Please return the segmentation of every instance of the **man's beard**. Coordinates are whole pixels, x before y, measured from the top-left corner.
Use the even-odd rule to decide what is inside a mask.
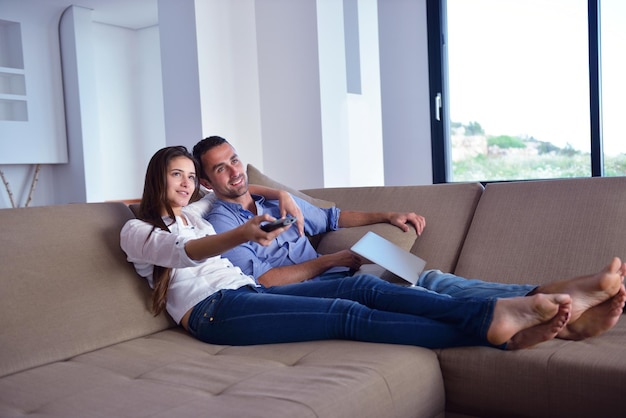
[[[246,177],[244,175],[242,185],[236,187],[232,187],[232,186],[227,189],[227,193],[224,195],[228,198],[232,199],[236,199],[244,195],[248,192],[248,182]]]

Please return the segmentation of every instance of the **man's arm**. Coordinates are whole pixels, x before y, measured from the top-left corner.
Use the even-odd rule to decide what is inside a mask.
[[[421,235],[426,225],[425,218],[412,212],[401,213],[399,212],[372,212],[350,211],[341,211],[339,216],[338,227],[345,228],[382,223],[389,223],[397,227],[406,232],[410,229],[409,225],[413,226],[418,236]]]
[[[294,265],[272,268],[257,278],[258,283],[266,287],[276,286],[302,282],[322,274],[332,267],[347,267],[351,269],[358,270],[362,263],[362,259],[357,255],[348,250],[343,250],[334,254],[322,255],[314,259]]]

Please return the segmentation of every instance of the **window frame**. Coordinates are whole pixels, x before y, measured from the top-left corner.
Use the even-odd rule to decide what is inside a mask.
[[[429,92],[431,103],[430,117],[433,176],[433,184],[448,183],[448,174],[451,168],[449,145],[449,116],[447,98],[448,87],[446,83],[447,59],[446,47],[447,25],[447,0],[426,0],[428,42]],[[588,40],[590,105],[591,177],[604,176],[604,160],[602,142],[601,73],[600,0],[588,0]]]

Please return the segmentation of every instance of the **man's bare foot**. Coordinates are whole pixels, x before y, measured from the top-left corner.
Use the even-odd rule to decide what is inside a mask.
[[[487,333],[487,340],[492,344],[497,346],[509,341],[510,339],[521,331],[550,321],[556,316],[563,307],[571,305],[572,301],[569,295],[565,294],[537,294],[532,296],[498,299],[495,305],[492,322]]]
[[[569,323],[572,324],[580,318],[584,312],[595,306],[599,305],[610,299],[618,293],[623,282],[623,277],[626,273],[626,265],[619,258],[615,257],[610,264],[598,273],[559,281],[540,286],[532,293],[564,293],[569,294],[572,298],[572,311],[570,317]],[[592,321],[585,321],[588,323]]]
[[[514,335],[507,344],[506,349],[509,350],[515,350],[529,348],[543,342],[554,338],[563,330],[567,323],[571,312],[571,303],[569,303],[560,305],[557,314],[550,320],[544,323],[539,324],[521,331]]]
[[[558,333],[557,337],[570,340],[580,340],[596,336],[610,329],[616,325],[622,314],[626,300],[626,290],[623,283],[617,294],[606,301],[589,309],[582,314],[579,319],[569,324]]]

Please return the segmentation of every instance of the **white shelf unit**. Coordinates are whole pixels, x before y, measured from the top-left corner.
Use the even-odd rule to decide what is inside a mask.
[[[0,121],[28,121],[26,86],[22,47],[21,28],[20,23],[0,20]]]

